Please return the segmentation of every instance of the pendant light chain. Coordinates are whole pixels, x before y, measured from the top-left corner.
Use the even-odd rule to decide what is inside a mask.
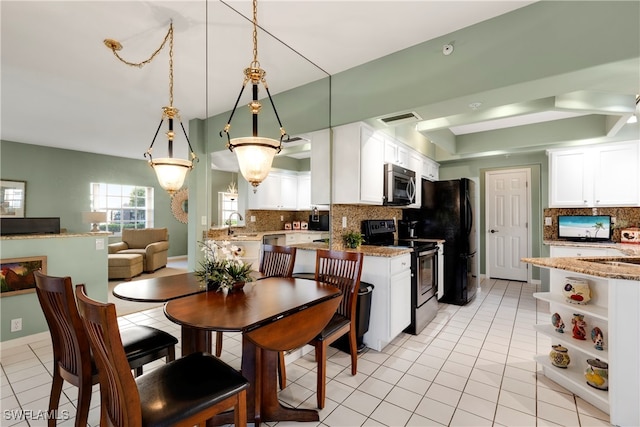
[[[162,43],[152,54],[149,58],[140,62],[136,63],[128,61],[120,56],[117,51],[122,50],[122,44],[116,40],[112,39],[105,39],[104,43],[107,47],[111,49],[115,57],[119,60],[127,65],[140,68],[149,63],[155,58],[164,47],[169,39],[172,46],[173,41],[173,27],[171,21],[170,27]]]
[[[253,0],[253,58],[254,56],[253,62],[251,66],[254,68],[261,68],[258,60],[258,49],[257,26],[257,0]]]
[[[172,21],[169,29],[168,36],[170,33],[169,54],[169,106],[172,107],[173,105],[173,49],[174,45],[173,28]]]

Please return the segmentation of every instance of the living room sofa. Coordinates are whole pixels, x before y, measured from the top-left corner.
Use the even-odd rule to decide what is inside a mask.
[[[168,255],[169,243],[168,228],[147,228],[145,229],[124,229],[122,232],[122,241],[108,245],[108,254],[138,254],[142,256],[143,264],[143,271],[149,273],[166,266]]]

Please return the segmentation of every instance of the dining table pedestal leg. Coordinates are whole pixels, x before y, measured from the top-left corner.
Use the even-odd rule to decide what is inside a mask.
[[[212,343],[212,332],[204,329],[194,328],[184,325],[181,327],[181,342],[182,356],[184,356],[196,352],[206,352],[211,354],[213,346]]]

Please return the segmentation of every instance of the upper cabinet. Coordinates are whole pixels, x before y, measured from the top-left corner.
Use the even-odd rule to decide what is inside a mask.
[[[553,208],[568,207],[640,206],[640,176],[638,166],[640,159],[640,141],[628,142],[549,151],[550,170],[549,185],[550,201],[549,206]]]
[[[324,129],[310,133],[311,141],[311,148],[310,167],[311,171],[310,184],[310,204],[315,205],[330,205],[330,181],[331,177],[330,172],[330,129]]]
[[[362,123],[353,123],[333,128],[333,174],[332,178],[333,196],[333,204],[374,204],[381,205],[383,201],[384,142],[380,135],[376,134],[372,128]]]
[[[426,179],[430,181],[435,181],[439,180],[439,164],[431,159],[427,157],[423,156],[422,171],[422,178]]]
[[[278,209],[297,210],[298,188],[298,176],[294,174],[275,172],[271,172],[264,181],[260,184],[255,193],[252,186],[248,186],[248,201],[247,205],[248,209]]]
[[[390,163],[409,168],[410,156],[409,149],[391,137],[386,135],[383,136],[384,142],[384,163]]]

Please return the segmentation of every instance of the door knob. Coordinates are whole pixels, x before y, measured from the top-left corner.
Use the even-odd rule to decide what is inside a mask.
[[[499,231],[497,230],[491,229],[489,230],[491,234],[496,233]]]

